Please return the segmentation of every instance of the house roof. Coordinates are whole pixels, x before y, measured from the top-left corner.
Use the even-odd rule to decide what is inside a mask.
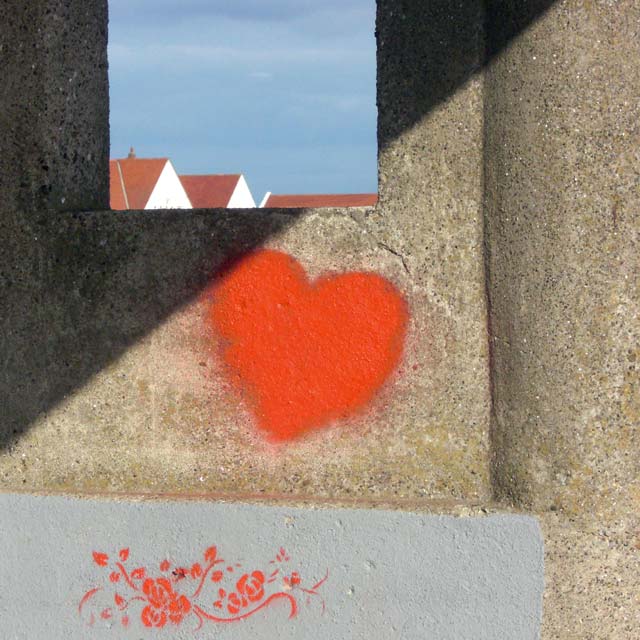
[[[114,210],[124,210],[128,209],[125,193],[123,180],[116,160],[110,160],[109,166],[110,170],[110,207]]]
[[[264,206],[272,208],[309,208],[332,207],[355,207],[374,206],[378,200],[377,194],[318,194],[296,195],[275,195],[271,194],[267,200]]]
[[[236,188],[241,177],[241,174],[219,175],[183,175],[179,176],[183,186],[192,204],[193,208],[223,208],[227,207]]]
[[[110,160],[110,197],[112,209],[144,209],[168,160],[167,158],[147,159],[131,157],[130,158]]]

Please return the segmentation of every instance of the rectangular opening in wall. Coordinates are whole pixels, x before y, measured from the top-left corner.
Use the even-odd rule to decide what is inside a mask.
[[[110,0],[109,51],[111,150],[110,176],[112,209],[371,206],[377,199],[375,0]]]

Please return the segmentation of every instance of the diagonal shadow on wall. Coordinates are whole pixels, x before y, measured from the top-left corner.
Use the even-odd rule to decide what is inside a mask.
[[[383,150],[404,132],[418,123],[430,112],[444,102],[507,47],[509,43],[551,7],[557,0],[378,0],[377,21],[378,59],[378,147]]]
[[[204,211],[106,212],[69,214],[49,213],[35,222],[23,213],[3,213],[3,243],[0,258],[0,291],[2,295],[2,315],[0,393],[0,448],[9,447],[39,415],[51,409],[188,301],[194,298],[239,256],[263,244],[268,237],[285,229],[302,211],[214,210]]]
[[[59,214],[0,210],[0,300],[2,306],[0,352],[0,448],[10,447],[39,415],[47,412],[187,302],[199,294],[233,257],[257,247],[290,224],[304,211],[184,212]],[[386,146],[450,96],[553,4],[554,0],[378,0],[378,51],[379,148]],[[478,56],[478,42],[484,42],[485,55]]]

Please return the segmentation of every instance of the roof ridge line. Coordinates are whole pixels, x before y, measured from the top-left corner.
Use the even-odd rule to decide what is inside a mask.
[[[126,209],[130,209],[129,200],[128,202],[128,197],[124,181],[122,171],[120,165],[120,160],[116,158],[116,163],[118,170],[121,185],[124,197]]]

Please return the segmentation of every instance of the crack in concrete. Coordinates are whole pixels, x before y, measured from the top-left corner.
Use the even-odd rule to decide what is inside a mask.
[[[412,275],[405,258],[401,253],[395,250],[384,243],[379,241],[378,243],[378,247],[383,249],[400,259],[404,268],[405,272],[410,276]]]

